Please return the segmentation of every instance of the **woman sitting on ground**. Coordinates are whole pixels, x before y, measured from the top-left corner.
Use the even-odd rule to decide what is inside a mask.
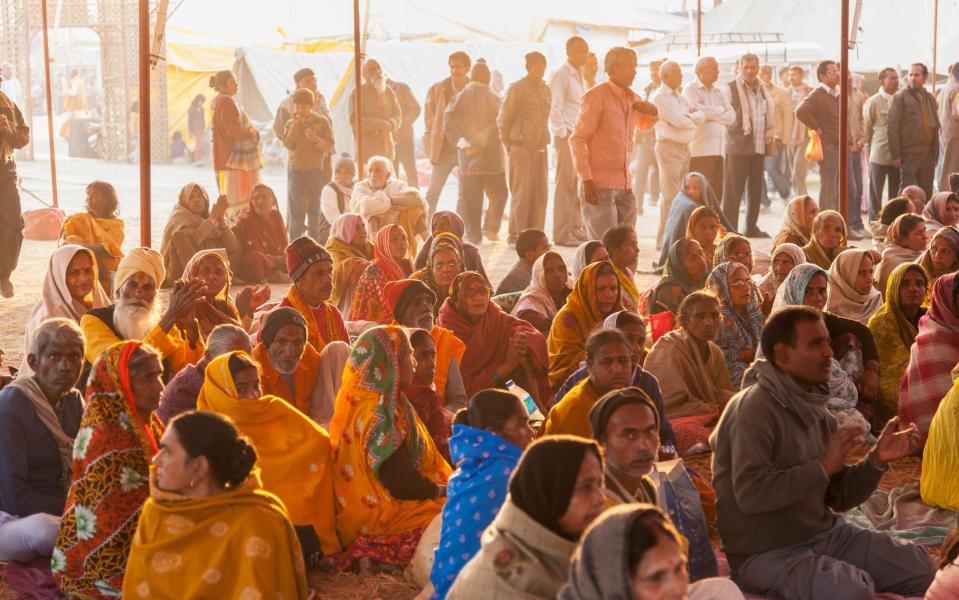
[[[840,253],[828,270],[828,281],[829,285],[826,308],[830,313],[865,324],[882,303],[881,293],[874,287],[874,266],[875,254],[873,250],[863,249],[849,249]]]
[[[307,565],[316,566],[320,557],[338,554],[341,549],[336,533],[334,514],[334,501],[330,463],[330,438],[325,430],[281,398],[262,394],[258,366],[245,352],[237,351],[218,356],[209,362],[205,371],[205,379],[197,400],[197,410],[219,413],[232,419],[241,433],[249,438],[258,450],[259,465],[262,470],[263,489],[277,496],[283,502],[296,529]]]
[[[727,231],[735,230],[722,216],[721,209],[715,193],[708,181],[701,173],[691,171],[684,178],[683,187],[672,202],[664,229],[665,233],[660,256],[655,266],[665,266],[670,248],[675,242],[688,236],[687,231],[691,215],[697,208],[705,206],[713,209],[723,220],[722,224]]]
[[[464,270],[476,271],[489,281],[483,265],[482,258],[478,248],[473,244],[463,240],[465,233],[465,223],[459,215],[452,211],[436,211],[431,218],[431,233],[419,250],[414,262],[414,267],[419,270],[425,269],[430,255],[433,243],[437,236],[444,233],[454,236],[460,243],[464,264]]]
[[[875,405],[877,423],[884,423],[897,414],[898,409],[900,385],[910,357],[910,349],[916,337],[920,318],[926,314],[926,310],[922,305],[928,293],[928,278],[923,268],[915,263],[903,263],[895,268],[888,279],[884,304],[869,318],[868,326],[878,347],[880,364],[879,397]]]
[[[545,337],[527,322],[506,314],[491,298],[492,289],[478,273],[468,271],[456,276],[452,284],[449,297],[440,309],[437,324],[450,330],[467,345],[460,368],[467,394],[471,395],[489,387],[503,387],[511,380],[528,392],[543,412],[551,405],[551,395],[547,374],[549,363]]]
[[[820,210],[818,203],[811,197],[806,194],[792,198],[787,204],[784,213],[782,228],[774,239],[771,247],[774,251],[780,244],[791,243],[801,248],[809,243],[812,233],[812,225]]]
[[[94,181],[86,186],[86,211],[73,214],[66,218],[63,225],[62,237],[65,243],[80,245],[92,251],[95,256],[101,284],[108,294],[112,294],[112,278],[123,255],[122,246],[125,236],[123,220],[117,217],[118,211],[118,199],[116,191],[112,185],[103,181]]]
[[[392,311],[385,296],[385,286],[390,282],[408,278],[413,272],[412,264],[407,257],[409,250],[409,242],[406,233],[402,227],[393,223],[382,228],[376,233],[374,249],[374,259],[366,268],[357,282],[349,316],[350,321],[369,321],[381,324],[387,324],[393,320]]]
[[[515,317],[526,321],[547,337],[555,315],[564,306],[571,291],[566,264],[562,256],[555,252],[550,251],[540,257],[533,263],[531,283],[522,293],[511,313]]]
[[[197,279],[203,281],[205,285],[204,296],[196,304],[196,316],[201,336],[205,339],[216,326],[222,324],[234,324],[249,330],[255,311],[270,298],[270,285],[245,287],[237,296],[236,301],[230,296],[232,277],[227,256],[222,249],[199,251],[187,264],[184,270],[184,277],[189,280]]]
[[[411,383],[414,371],[411,346],[403,329],[396,326],[379,326],[366,331],[356,341],[343,375],[342,385],[337,396],[330,431],[334,461],[334,488],[337,501],[337,527],[340,540],[348,550],[333,561],[337,567],[345,568],[362,559],[393,565],[407,565],[411,559],[424,530],[440,512],[445,501],[446,485],[451,469],[435,446],[425,426],[401,391]]]
[[[772,304],[779,287],[794,267],[805,262],[805,256],[800,246],[790,242],[782,242],[773,249],[771,257],[771,269],[759,282],[758,287],[763,299],[762,309],[765,316],[769,315],[772,309]]]
[[[264,184],[254,186],[250,205],[242,210],[234,229],[241,247],[241,258],[236,269],[237,277],[254,285],[268,282],[279,283],[289,282],[289,277],[286,272],[285,250],[289,243],[288,233],[278,206],[276,197],[272,189]]]
[[[609,259],[608,253],[602,242],[598,240],[593,240],[582,243],[575,252],[571,267],[571,275],[573,281],[577,280],[585,268],[591,264]]]
[[[460,570],[479,551],[481,535],[496,515],[506,498],[510,476],[515,469],[523,450],[533,441],[533,432],[529,425],[527,409],[517,397],[502,389],[487,389],[479,392],[471,398],[468,407],[460,410],[455,416],[450,447],[453,461],[458,467],[449,480],[447,503],[442,510],[442,530],[430,577],[434,589],[432,598],[444,598]]]
[[[337,218],[331,228],[330,237],[326,244],[326,249],[333,258],[333,290],[328,303],[337,307],[341,314],[348,315],[354,299],[357,283],[361,275],[373,259],[373,244],[369,241],[367,226],[360,214],[346,213]]]
[[[690,293],[703,288],[710,270],[707,258],[698,242],[687,238],[675,242],[670,249],[664,275],[649,291],[649,295],[646,305],[646,312],[650,315],[666,312],[675,313],[684,298]]]
[[[827,271],[838,254],[846,249],[847,237],[846,225],[843,218],[838,212],[831,210],[823,210],[814,219],[812,227],[812,235],[808,244],[803,247],[806,261],[816,265]]]
[[[723,219],[721,211],[717,211],[710,207],[703,206],[694,210],[690,217],[685,238],[697,241],[700,245],[706,258],[708,268],[711,270],[714,264],[714,257],[718,238],[726,234],[720,223]]]
[[[716,342],[723,352],[728,367],[733,389],[740,389],[743,375],[754,359],[757,351],[764,322],[758,290],[751,280],[746,266],[736,262],[728,262],[717,265],[710,274],[707,285],[719,298],[722,318]]]
[[[924,218],[927,237],[931,239],[939,229],[949,226],[956,226],[959,221],[959,196],[951,191],[936,192],[925,205],[922,212],[922,217]]]
[[[724,262],[738,262],[747,268],[748,272],[752,275],[754,268],[753,250],[751,244],[748,239],[740,235],[733,233],[728,233],[722,237],[717,245],[714,255],[713,268]]]
[[[190,411],[172,420],[161,439],[151,472],[150,495],[143,507],[126,564],[123,587],[124,597],[147,597],[165,600],[206,597],[235,598],[280,595],[284,598],[304,600],[309,596],[302,554],[287,509],[278,497],[260,488],[257,470],[253,468],[258,456],[250,440],[242,436],[230,418],[216,413]]]
[[[425,267],[411,275],[411,279],[421,280],[432,290],[436,297],[433,314],[437,314],[445,301],[449,296],[450,288],[455,277],[464,271],[462,244],[453,234],[438,234],[433,241]]]
[[[879,252],[882,252],[885,247],[888,227],[901,215],[906,214],[918,214],[912,201],[901,196],[890,200],[882,207],[879,216],[879,220],[871,222],[869,227],[874,245]]]
[[[163,391],[161,357],[154,349],[138,342],[127,341],[115,344],[95,361],[86,393],[86,406],[74,444],[72,459],[72,477],[59,533],[50,565],[59,590],[65,595],[92,598],[118,597],[122,588],[127,556],[141,508],[149,494],[149,464],[157,450],[155,422],[151,418]]]
[[[959,229],[952,226],[940,229],[933,237],[928,249],[923,253],[918,262],[925,270],[930,280],[930,287],[942,276],[959,270]]]
[[[888,228],[886,241],[881,260],[877,266],[876,284],[877,289],[885,293],[887,282],[890,274],[898,265],[909,262],[917,262],[927,246],[926,233],[922,217],[912,214],[902,214]]]
[[[200,250],[223,248],[232,262],[238,264],[241,259],[241,247],[232,229],[227,225],[226,218],[228,199],[224,194],[219,197],[211,209],[207,191],[199,184],[191,183],[183,187],[165,226],[160,250],[166,269],[165,285],[170,285],[182,277],[187,262]]]

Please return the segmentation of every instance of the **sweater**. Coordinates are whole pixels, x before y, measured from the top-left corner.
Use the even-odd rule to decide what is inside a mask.
[[[822,144],[833,146],[839,146],[839,118],[840,98],[830,94],[820,86],[816,88],[800,102],[796,109],[796,116],[807,128],[814,130],[822,130]]]
[[[16,178],[16,165],[13,150],[22,148],[29,143],[30,135],[30,130],[25,122],[20,110],[12,100],[0,91],[0,116],[5,116],[10,127],[10,133],[0,133],[0,178]]]
[[[312,111],[309,116],[304,119],[292,118],[287,123],[282,141],[290,151],[288,168],[292,171],[313,171],[330,172],[330,155],[333,149],[333,133],[329,120],[325,117]],[[312,131],[316,137],[314,142],[308,139],[307,131]]]

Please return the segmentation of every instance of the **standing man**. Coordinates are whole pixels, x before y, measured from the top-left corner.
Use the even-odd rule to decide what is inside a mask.
[[[765,158],[764,167],[767,174],[767,190],[775,190],[784,201],[790,198],[790,181],[784,143],[791,131],[794,117],[788,94],[783,88],[778,87],[773,79],[773,65],[765,64],[761,68],[759,77],[773,101],[773,124],[774,138],[772,146],[772,153]],[[764,199],[764,203],[769,206],[768,192]]]
[[[723,189],[724,158],[726,151],[726,127],[735,121],[736,114],[722,90],[715,86],[719,73],[718,61],[713,57],[706,56],[699,59],[695,67],[697,79],[684,87],[683,95],[693,108],[704,114],[704,121],[696,127],[693,139],[689,146],[690,156],[689,171],[702,172],[716,196],[721,196]]]
[[[651,129],[646,131],[636,130],[634,141],[636,145],[632,190],[636,201],[638,214],[642,215],[647,186],[650,194],[650,206],[656,206],[660,193],[658,168],[655,153],[655,131]],[[649,67],[650,83],[643,89],[643,101],[649,101],[662,84],[660,77],[660,67],[667,59],[650,61]]]
[[[655,121],[656,108],[643,100],[629,88],[636,76],[637,58],[633,48],[615,46],[608,51],[604,58],[604,67],[609,79],[586,92],[570,143],[574,166],[583,186],[583,216],[590,239],[600,239],[607,229],[620,224],[635,226],[637,210],[630,184],[629,162],[633,152],[633,135],[637,125],[634,112],[639,112],[643,122],[641,128],[650,128]]]
[[[678,62],[668,61],[660,65],[660,77],[662,84],[654,95],[653,100],[657,108],[659,119],[655,126],[656,135],[655,152],[659,172],[660,188],[662,199],[656,239],[656,249],[661,247],[666,221],[673,200],[680,190],[684,176],[688,171],[689,155],[689,147],[698,126],[706,120],[704,114],[693,106],[680,92],[682,81],[682,72]]]
[[[362,134],[363,154],[358,159],[364,163],[372,156],[384,156],[392,162],[395,155],[394,132],[400,127],[402,120],[400,105],[394,92],[387,84],[380,64],[375,59],[368,59],[362,64],[363,83],[361,87],[362,97],[362,132],[356,132],[354,91],[349,100],[349,118],[355,137]]]
[[[394,134],[395,149],[394,170],[398,178],[401,166],[405,174],[407,185],[419,188],[414,143],[413,124],[421,112],[421,107],[408,85],[388,78],[386,83],[393,91],[397,98],[402,115],[401,124]]]
[[[579,36],[573,36],[566,41],[567,61],[554,72],[549,83],[551,95],[550,125],[556,157],[556,167],[554,191],[553,228],[553,238],[558,245],[575,247],[586,240],[577,191],[577,182],[569,146],[569,137],[572,133],[579,114],[585,87],[582,70],[589,54],[587,42]]]
[[[795,112],[797,120],[803,123],[807,128],[817,132],[822,142],[823,159],[820,163],[820,173],[821,185],[819,203],[821,209],[839,210],[839,115],[840,99],[839,80],[840,72],[838,64],[830,59],[819,63],[817,70],[819,85],[801,101]]]
[[[760,230],[757,225],[762,189],[765,157],[774,137],[773,101],[768,91],[758,78],[760,64],[758,56],[747,53],[740,58],[740,74],[727,86],[730,102],[736,114],[736,120],[727,127],[727,158],[724,181],[723,210],[727,220],[747,237],[768,238],[768,234]],[[747,197],[746,227],[742,229],[738,227],[739,208],[745,190]]]
[[[808,142],[807,127],[797,118],[792,118],[788,136],[785,140],[788,169],[791,175],[792,194],[803,195],[807,194],[806,179],[808,164],[805,158],[805,149]],[[801,66],[793,65],[788,68],[787,75],[787,83],[785,89],[788,95],[792,114],[795,116],[795,110],[804,98],[812,92],[812,88],[804,82],[805,72]]]
[[[888,179],[888,199],[895,198],[900,188],[900,172],[893,164],[889,148],[888,129],[888,115],[893,99],[899,88],[899,75],[895,69],[887,67],[879,71],[880,90],[867,100],[863,108],[864,143],[869,153],[869,174],[870,188],[869,217],[870,221],[878,220],[882,204],[882,189]]]
[[[955,63],[952,67],[949,80],[940,92],[939,111],[939,118],[942,128],[941,136],[943,153],[942,171],[939,183],[939,191],[946,191],[950,189],[949,182],[949,175],[955,172],[959,172],[959,111],[957,105],[959,98],[959,63]]]
[[[30,131],[24,120],[19,108],[4,92],[0,91],[0,241],[0,297],[11,298],[14,294],[14,288],[10,280],[11,275],[17,265],[23,237],[22,233],[23,225],[19,192],[17,186],[17,176],[14,150],[22,148],[30,141]]]
[[[551,105],[551,92],[543,79],[547,63],[545,55],[534,51],[525,56],[527,76],[511,85],[508,89],[497,120],[500,136],[509,153],[509,186],[510,196],[509,243],[514,243],[520,232],[529,229],[543,230],[545,223],[545,212],[548,195],[548,168],[546,150],[549,140],[549,116]],[[492,232],[485,232],[492,242],[499,238]]]
[[[847,215],[844,215],[847,225],[848,236],[850,240],[858,240],[869,235],[865,230],[862,220],[862,213],[861,209],[863,194],[862,152],[864,145],[864,130],[863,113],[864,103],[867,98],[861,90],[862,78],[859,74],[850,74],[848,90],[849,97],[847,106],[848,124]]]
[[[8,62],[0,64],[0,91],[7,95],[9,99],[18,105],[23,103],[22,87],[19,81],[14,75],[13,66]]]
[[[431,86],[428,91],[424,111],[425,130],[423,140],[424,148],[432,165],[432,170],[426,196],[431,216],[435,212],[444,186],[452,169],[457,166],[458,158],[455,143],[447,140],[444,134],[445,111],[452,98],[464,88],[469,81],[471,62],[470,56],[466,52],[458,51],[451,54],[448,59],[450,76]]]
[[[908,75],[908,87],[896,93],[893,98],[888,117],[888,133],[890,153],[894,166],[900,169],[901,186],[917,185],[925,191],[927,198],[931,198],[933,185],[934,174],[939,151],[939,132],[940,126],[935,98],[924,87],[928,74],[927,67],[921,63],[914,63],[910,68]],[[948,177],[948,171],[942,170]]]

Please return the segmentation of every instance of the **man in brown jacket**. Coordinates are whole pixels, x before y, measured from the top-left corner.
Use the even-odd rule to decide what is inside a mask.
[[[372,156],[383,156],[392,161],[395,154],[393,133],[400,127],[402,119],[401,109],[394,91],[388,86],[380,64],[375,60],[370,59],[363,63],[362,70],[364,82],[361,87],[362,94],[362,131],[363,151],[358,160],[364,163]],[[355,138],[358,134],[356,130],[354,89],[349,102],[349,112],[350,122]]]
[[[888,115],[888,137],[890,154],[894,165],[900,169],[902,188],[912,185],[917,185],[925,191],[927,199],[932,197],[934,174],[939,152],[940,125],[936,100],[924,86],[928,76],[928,69],[923,63],[912,64],[908,74],[908,86],[894,95]]]
[[[800,102],[795,111],[796,117],[806,127],[818,133],[822,141],[823,159],[820,163],[820,172],[821,186],[819,202],[820,208],[838,210],[839,206],[839,108],[840,104],[839,91],[839,66],[835,61],[826,60],[819,63],[817,70],[819,85]]]
[[[424,147],[432,165],[432,171],[426,197],[431,215],[435,212],[444,186],[451,171],[458,163],[457,148],[444,136],[444,125],[446,108],[456,94],[463,90],[469,80],[471,64],[470,56],[466,52],[458,51],[449,55],[450,76],[432,85],[428,90],[424,110],[425,131],[423,139]]]
[[[9,97],[0,91],[0,241],[0,297],[9,298],[13,296],[14,290],[10,277],[17,264],[23,237],[22,235],[23,223],[21,216],[21,206],[17,183],[16,163],[13,150],[23,148],[30,141],[30,131],[18,107]]]

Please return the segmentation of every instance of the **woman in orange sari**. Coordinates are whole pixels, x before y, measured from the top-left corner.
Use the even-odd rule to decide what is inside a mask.
[[[398,223],[382,227],[376,234],[374,248],[374,259],[364,271],[357,284],[349,317],[350,321],[371,321],[381,324],[387,324],[393,320],[392,310],[385,294],[385,288],[388,283],[409,277],[414,270],[407,256],[409,249],[409,241],[405,230]]]

